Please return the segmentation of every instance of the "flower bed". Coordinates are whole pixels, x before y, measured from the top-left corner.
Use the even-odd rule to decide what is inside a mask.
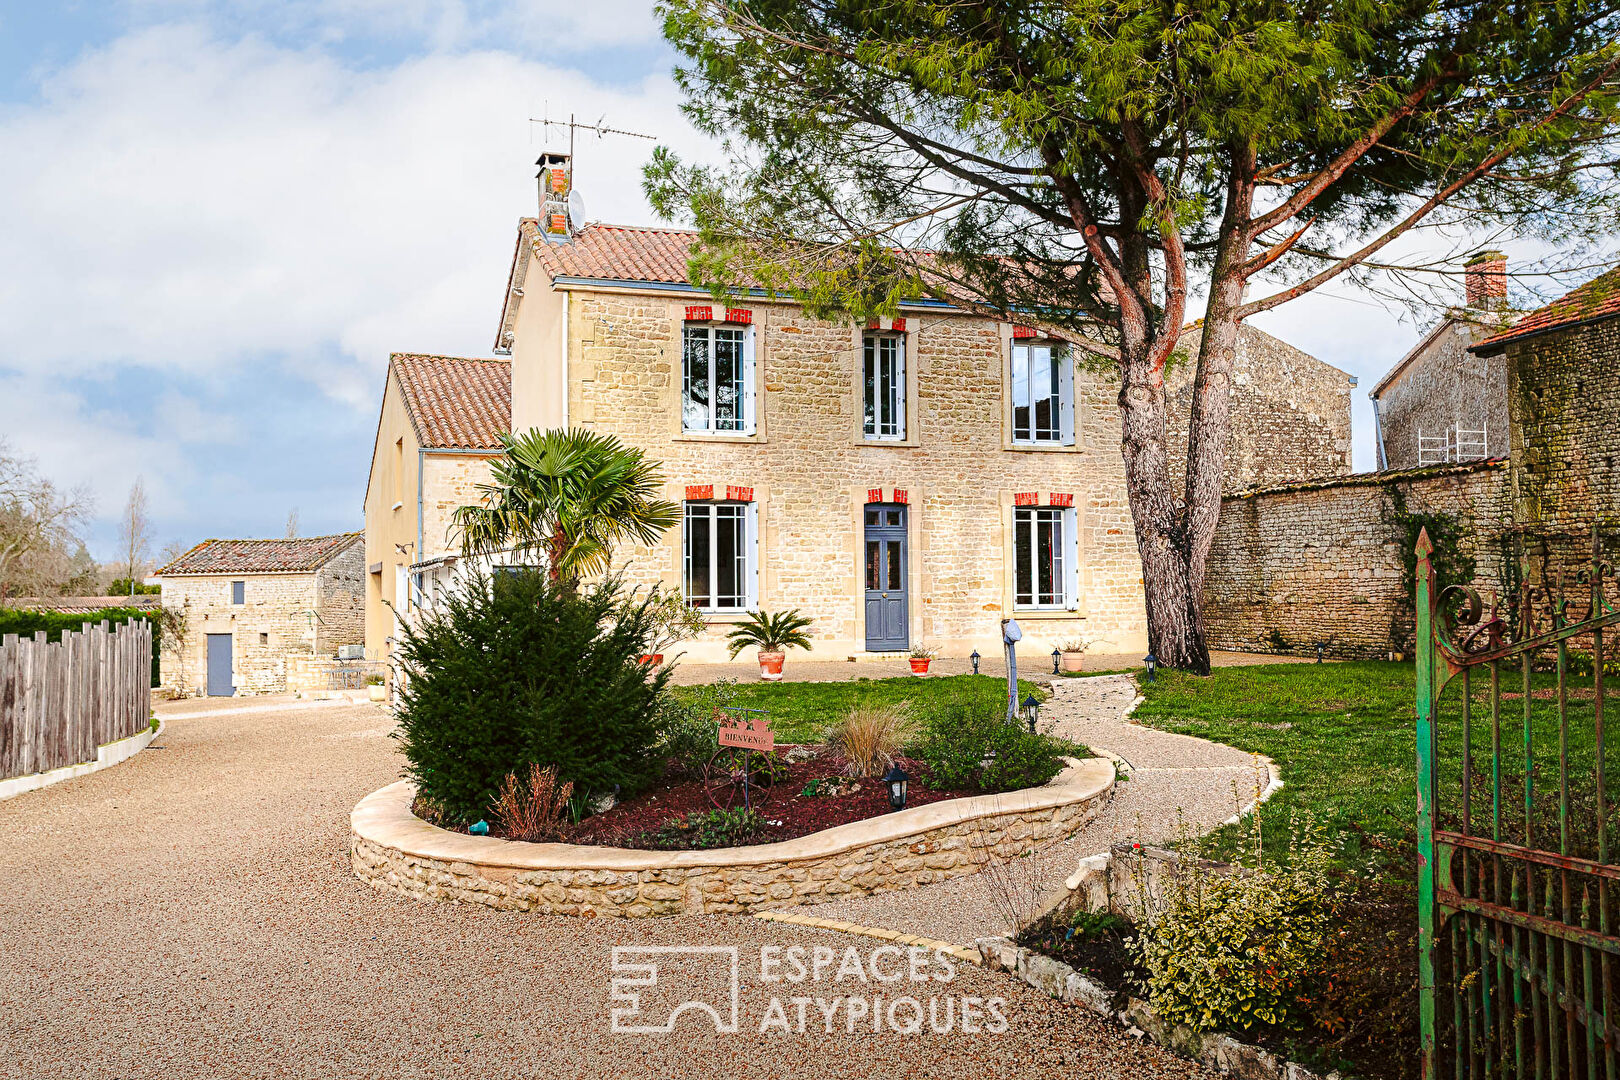
[[[351,816],[351,861],[357,876],[377,889],[419,899],[471,903],[503,909],[580,915],[632,917],[790,907],[898,889],[977,872],[990,860],[1010,857],[1064,840],[1096,816],[1114,788],[1114,765],[1106,759],[1073,760],[1051,784],[1003,794],[947,799],[828,828],[792,839],[712,850],[656,851],[561,843],[528,843],[452,832],[429,824],[410,812],[415,790],[406,781],[391,785],[363,799]]]

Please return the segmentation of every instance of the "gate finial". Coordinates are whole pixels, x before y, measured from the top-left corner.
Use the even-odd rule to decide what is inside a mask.
[[[1434,547],[1428,535],[1426,525],[1420,528],[1415,550],[1420,561],[1425,561],[1432,554]]]

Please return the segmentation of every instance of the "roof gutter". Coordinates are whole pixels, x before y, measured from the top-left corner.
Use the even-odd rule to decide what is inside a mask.
[[[665,282],[636,279],[623,279],[558,275],[551,278],[554,286],[567,286],[608,289],[636,289],[692,295],[713,296],[710,290],[687,283]],[[927,308],[945,310],[963,310],[949,303],[929,298],[902,301],[900,307]],[[768,290],[753,288],[738,291],[752,299],[779,302],[792,302],[789,298],[771,295]]]
[[[1612,319],[1620,318],[1620,314],[1609,312],[1572,321],[1562,322],[1528,331],[1520,334],[1481,343],[1470,347],[1469,351],[1481,356],[1489,356],[1504,352],[1508,345],[1532,339],[1554,332],[1579,328]]]

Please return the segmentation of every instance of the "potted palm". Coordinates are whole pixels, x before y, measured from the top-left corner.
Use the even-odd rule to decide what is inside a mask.
[[[910,666],[913,674],[918,675],[927,675],[932,658],[936,658],[936,653],[930,649],[919,645],[911,649],[909,655]]]
[[[753,612],[728,635],[729,654],[733,659],[745,648],[752,646],[758,649],[761,678],[768,681],[781,681],[786,648],[810,649],[811,643],[806,631],[812,624],[812,620],[794,609],[780,613]]]

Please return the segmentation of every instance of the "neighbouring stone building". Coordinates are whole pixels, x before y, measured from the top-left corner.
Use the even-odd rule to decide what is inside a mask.
[[[1211,647],[1310,654],[1320,641],[1329,655],[1374,656],[1409,650],[1413,632],[1411,550],[1418,528],[1427,526],[1437,541],[1436,565],[1442,585],[1457,584],[1466,571],[1487,602],[1522,579],[1537,580],[1586,568],[1594,524],[1611,559],[1620,548],[1620,270],[1610,272],[1470,346],[1471,355],[1454,364],[1459,347],[1392,373],[1381,387],[1400,387],[1396,377],[1435,378],[1443,412],[1471,394],[1498,415],[1489,459],[1254,488],[1227,496],[1206,576],[1205,613]],[[1459,383],[1462,365],[1489,362],[1487,383]],[[1418,396],[1409,401],[1414,415],[1424,404]],[[1478,337],[1478,326],[1469,322],[1466,337]]]
[[[362,534],[355,532],[325,536],[283,539],[206,540],[159,570],[163,608],[178,618],[181,632],[164,634],[161,667],[165,685],[177,693],[218,696],[283,692],[289,689],[289,672],[310,658],[335,656],[340,646],[361,644],[364,636],[364,554]]]
[[[511,427],[511,368],[505,359],[474,359],[395,353],[390,359],[364,504],[366,583],[365,645],[368,659],[387,660],[397,628],[396,613],[409,609],[413,584],[419,590],[456,556],[449,518],[458,506],[478,502],[477,484],[489,478],[489,461],[500,453],[498,435]]]
[[[1482,355],[1471,351],[1471,347],[1506,328],[1518,314],[1506,307],[1506,260],[1498,251],[1479,253],[1464,266],[1466,306],[1452,308],[1371,390],[1379,468],[1399,470],[1444,463],[1508,457],[1509,425],[1506,365],[1500,354]]]

